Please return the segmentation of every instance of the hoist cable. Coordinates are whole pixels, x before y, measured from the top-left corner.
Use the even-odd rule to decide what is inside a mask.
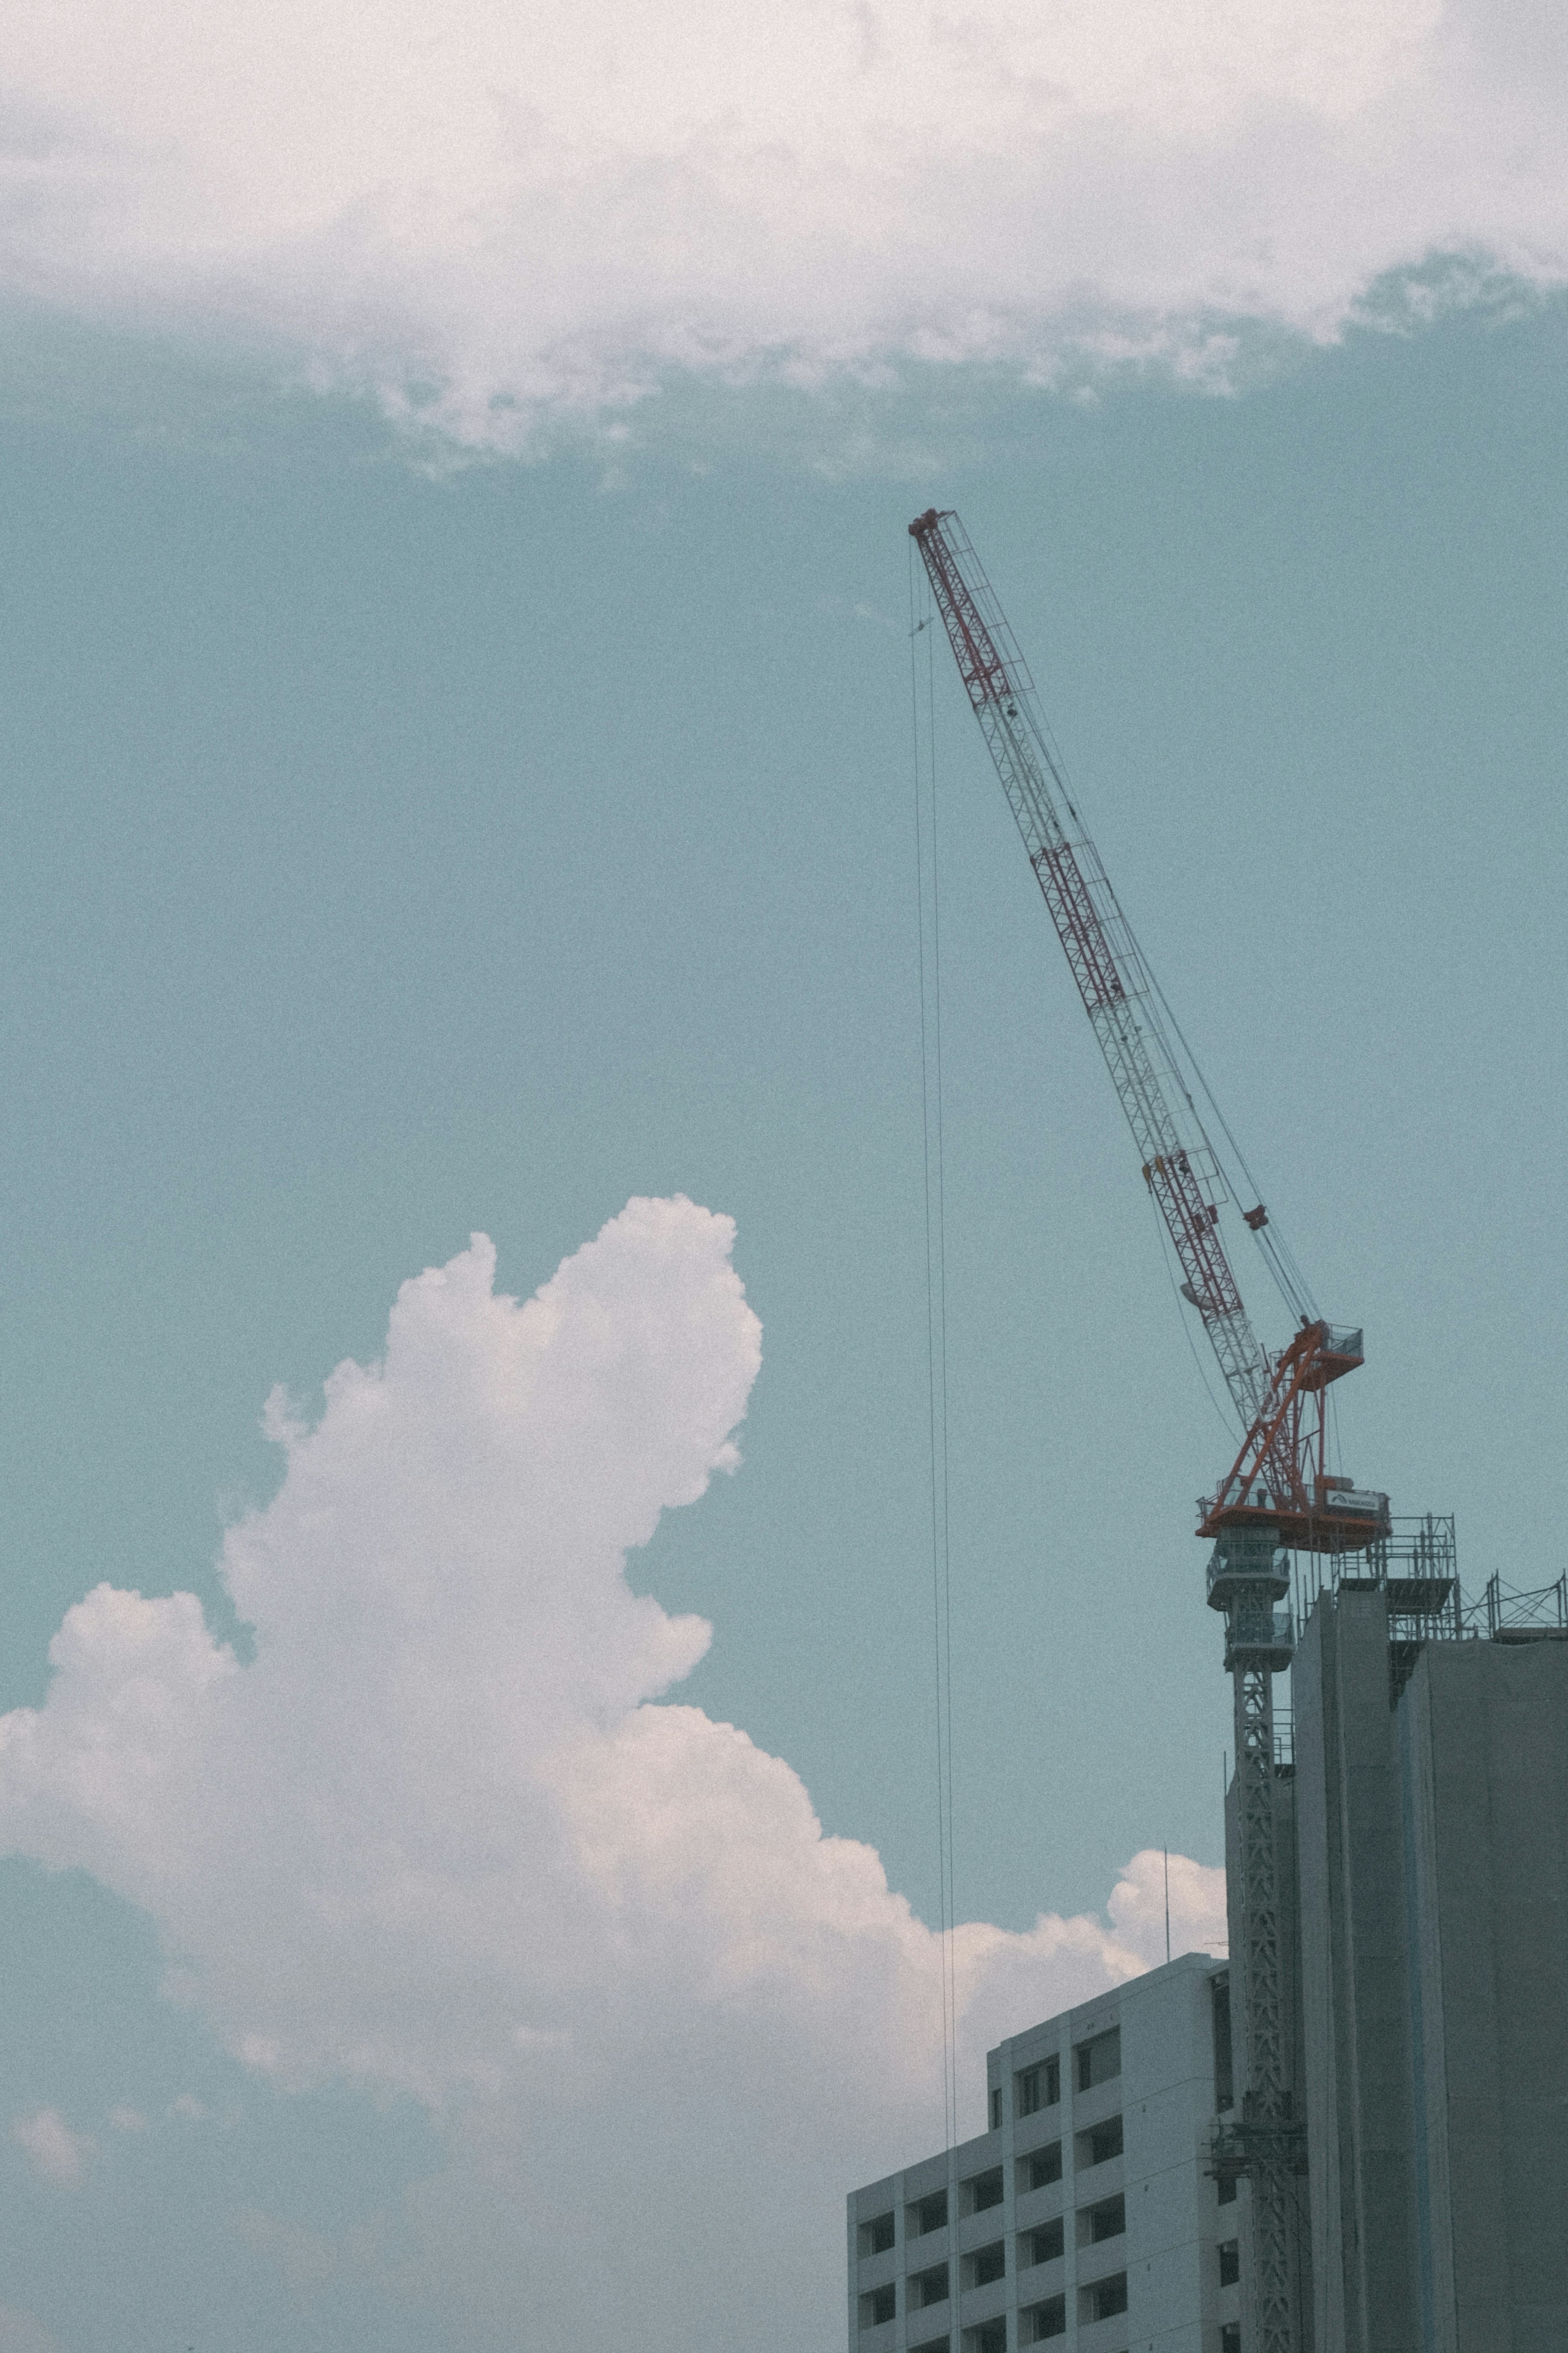
[[[930,623],[917,616],[914,553],[911,546],[910,594],[912,733],[917,868],[918,965],[921,1008],[921,1091],[928,1361],[928,1433],[930,1449],[941,1978],[944,2132],[949,2149],[957,2137],[956,1996],[953,1966],[953,1826],[952,1747],[952,1625],[946,1322],[945,1213],[941,1011],[940,908],[938,881],[934,733],[934,667],[927,643],[926,741],[931,797],[931,944],[927,947],[927,874],[918,640]]]

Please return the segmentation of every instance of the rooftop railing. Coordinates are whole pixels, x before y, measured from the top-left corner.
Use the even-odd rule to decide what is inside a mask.
[[[1481,1604],[1472,1606],[1466,1616],[1476,1620],[1475,1630],[1479,1634],[1483,1621],[1487,1637],[1497,1641],[1522,1641],[1559,1635],[1568,1639],[1568,1576],[1567,1572],[1553,1584],[1541,1588],[1521,1589],[1504,1586],[1497,1573],[1488,1582]]]
[[[1294,1554],[1291,1557],[1291,1588],[1297,1626],[1303,1628],[1321,1591],[1377,1589],[1385,1593],[1391,1643],[1406,1656],[1406,1672],[1421,1644],[1428,1641],[1488,1640],[1503,1643],[1568,1639],[1568,1570],[1554,1582],[1531,1588],[1510,1585],[1494,1572],[1479,1600],[1466,1600],[1458,1577],[1454,1519],[1450,1514],[1393,1519],[1387,1535],[1357,1552],[1336,1555]]]

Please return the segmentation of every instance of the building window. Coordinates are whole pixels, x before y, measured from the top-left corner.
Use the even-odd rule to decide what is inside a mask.
[[[988,2284],[1005,2276],[1005,2242],[1000,2241],[974,2252],[967,2260],[969,2274],[968,2284],[977,2287]]]
[[[870,2291],[860,2297],[860,2325],[862,2328],[876,2327],[892,2321],[895,2316],[896,2303],[894,2284],[889,2284]]]
[[[945,2227],[948,2219],[947,2205],[947,2193],[944,2189],[931,2194],[916,2202],[910,2210],[909,2235],[915,2238]]]
[[[1061,2143],[1058,2141],[1032,2152],[1026,2159],[1027,2185],[1032,2191],[1060,2181],[1062,2176],[1062,2160]]]
[[[1019,2118],[1026,2117],[1060,2101],[1060,2059],[1053,2056],[1017,2073],[1015,2078],[1015,2112]]]
[[[1007,2353],[1007,2336],[1005,2316],[999,2316],[980,2325],[972,2331],[965,2332],[966,2353]]]
[[[1120,2027],[1114,2027],[1078,2046],[1075,2053],[1077,2087],[1079,2092],[1086,2092],[1121,2074]]]
[[[1121,2155],[1124,2147],[1122,2117],[1119,2115],[1077,2136],[1077,2158],[1079,2170],[1087,2169]]]
[[[1224,2286],[1237,2284],[1240,2274],[1238,2240],[1222,2243],[1218,2248],[1220,2285]]]
[[[1024,2235],[1020,2242],[1022,2264],[1032,2266],[1060,2258],[1064,2254],[1065,2240],[1063,2218],[1059,2217]]]
[[[1126,2225],[1124,2195],[1119,2194],[1079,2211],[1078,2236],[1079,2245],[1101,2243],[1125,2232]]]
[[[944,2263],[912,2276],[909,2283],[909,2301],[912,2309],[922,2309],[949,2299],[949,2266]]]
[[[1004,2179],[1002,2168],[997,2167],[972,2179],[963,2185],[965,2209],[969,2213],[978,2213],[1000,2205],[1004,2197]]]
[[[1221,2205],[1237,2202],[1237,2177],[1232,2175],[1220,2178],[1216,2186],[1216,2201]]]
[[[1124,2314],[1128,2309],[1128,2291],[1127,2274],[1121,2273],[1096,2282],[1080,2291],[1079,2321],[1084,2324]]]
[[[863,2259],[885,2253],[893,2248],[895,2236],[893,2213],[889,2212],[859,2225],[859,2253]]]
[[[1234,2071],[1228,1971],[1220,1971],[1211,1980],[1211,1994],[1214,2047],[1214,2066],[1216,2112],[1223,2113],[1234,2106]]]
[[[1000,2129],[1003,2120],[1002,2105],[1003,2097],[1001,2085],[991,2087],[990,2097],[990,2128],[994,2131]]]
[[[1067,2327],[1066,2297],[1058,2295],[1033,2307],[1021,2316],[1021,2326],[1026,2333],[1025,2342],[1038,2343],[1065,2335]]]
[[[1241,2353],[1241,2336],[1239,2324],[1232,2323],[1222,2326],[1220,2336],[1220,2353]]]

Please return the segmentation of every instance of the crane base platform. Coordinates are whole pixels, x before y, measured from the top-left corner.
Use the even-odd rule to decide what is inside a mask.
[[[1353,1514],[1350,1512],[1282,1508],[1279,1503],[1214,1504],[1206,1499],[1200,1504],[1201,1517],[1196,1535],[1211,1540],[1230,1530],[1277,1530],[1275,1542],[1291,1550],[1333,1555],[1361,1552],[1387,1535],[1390,1523],[1386,1514]]]

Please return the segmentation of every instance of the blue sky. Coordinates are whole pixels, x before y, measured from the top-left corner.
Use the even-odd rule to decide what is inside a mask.
[[[10,1708],[39,1708],[66,1612],[105,1584],[197,1598],[240,1659],[314,1658],[325,1710],[370,1675],[375,1613],[310,1652],[303,1567],[259,1635],[217,1569],[247,1512],[290,1554],[283,1461],[260,1416],[279,1383],[309,1425],[342,1359],[377,1360],[399,1284],[490,1236],[499,1287],[525,1300],[635,1197],[684,1196],[733,1220],[732,1262],[762,1325],[762,1372],[691,1408],[691,1445],[718,1462],[737,1399],[742,1467],[679,1504],[676,1467],[631,1588],[712,1645],[639,1694],[738,1727],[809,1791],[826,1832],[866,1843],[928,1922],[934,1915],[921,1106],[907,646],[908,518],[932,501],[960,508],[1021,638],[1108,866],[1323,1306],[1365,1323],[1346,1464],[1400,1508],[1455,1510],[1465,1583],[1544,1581],[1542,1466],[1561,1413],[1564,1346],[1554,1248],[1563,1138],[1565,331],[1552,154],[1463,177],[1468,259],[1426,265],[1443,227],[1417,147],[1392,173],[1386,222],[1339,234],[1377,93],[1320,109],[1310,237],[1235,294],[1234,252],[1265,248],[1241,162],[1214,132],[1209,180],[1184,180],[1164,145],[1130,161],[1207,226],[1177,271],[1147,221],[1124,226],[1067,292],[1040,281],[974,289],[993,325],[846,253],[812,329],[812,237],[754,281],[665,222],[636,336],[616,273],[630,265],[585,196],[551,264],[552,342],[514,189],[469,191],[495,223],[480,291],[434,229],[392,297],[342,155],[338,242],[277,226],[290,185],[241,142],[204,275],[170,227],[179,191],[123,198],[107,280],[84,280],[68,197],[38,229],[37,169],[57,191],[68,78],[26,18],[15,140],[1,517],[6,1401],[0,1672]],[[482,2086],[493,2027],[476,1950],[430,1929],[428,1978],[388,1993],[384,1950],[334,1947],[344,2008],[278,1999],[304,1946],[279,1893],[305,1866],[220,1727],[236,1795],[168,1858],[107,1828],[69,1789],[69,1741],[7,1825],[4,2348],[571,2346],[637,2307],[647,2342],[784,2352],[838,2327],[837,2201],[851,2181],[925,2147],[940,2131],[923,2045],[861,2114],[835,2109],[836,2032],[793,1992],[741,2031],[693,1998],[667,2022],[694,2076],[721,2075],[687,2115],[629,2024],[604,2044],[625,2099],[535,2079]],[[1219,1861],[1221,1754],[1229,1738],[1214,1622],[1202,1608],[1191,1501],[1222,1466],[1133,1155],[957,683],[938,673],[952,1398],[956,1873],[959,1914],[998,1931],[976,1949],[973,2037],[1079,1979],[1155,1957],[1104,1907],[1131,1856]],[[341,1473],[343,1560],[395,1506],[439,1559],[460,1418],[426,1454]],[[483,1577],[453,1600],[431,1677],[458,1723],[474,1658],[575,1655],[564,1601],[489,1621]],[[902,2000],[926,1950],[876,1905],[837,2005]],[[675,1977],[756,1932],[789,1941],[753,1878],[695,1905]],[[965,220],[1050,227],[1058,185],[985,186],[992,133],[966,118]],[[521,1978],[505,1999],[630,2014],[653,1929],[610,1991]],[[754,2252],[744,2186],[760,2179],[750,2052],[776,2105],[766,2157],[782,2221]],[[130,125],[84,86],[116,155],[153,138],[177,63]],[[1515,24],[1509,88],[1538,90],[1556,69]],[[626,1871],[653,1871],[657,1841],[625,1800]],[[1093,1915],[1076,1943],[1028,1943],[1037,1915]],[[941,248],[932,283],[958,289],[984,241]],[[655,2221],[628,2229],[650,2168],[669,2176]],[[789,91],[757,99],[754,134],[788,117]],[[643,1315],[645,1267],[604,1313]],[[937,201],[889,181],[889,219]]]

